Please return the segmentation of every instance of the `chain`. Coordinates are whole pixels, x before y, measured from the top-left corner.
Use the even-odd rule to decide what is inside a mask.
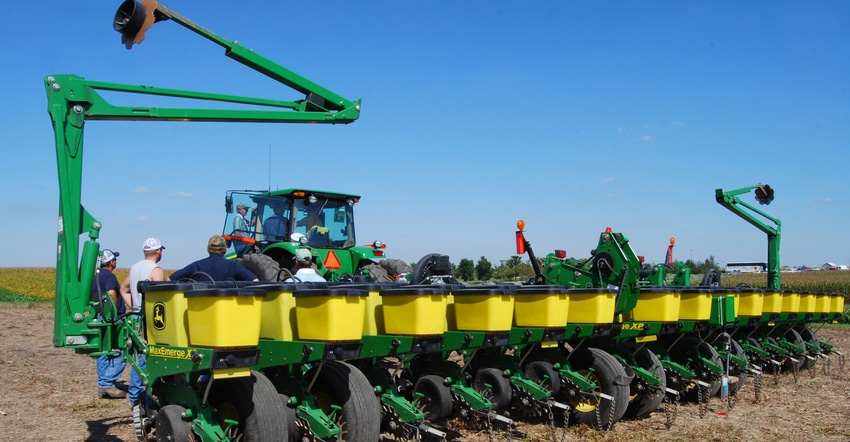
[[[597,424],[597,428],[600,433],[604,434],[613,428],[614,421],[615,407],[616,406],[614,398],[610,399],[611,405],[610,410],[608,414],[608,420],[607,425],[604,425],[601,413],[602,403],[605,399],[598,399],[596,404],[595,413]]]
[[[705,388],[698,386],[697,389],[699,417],[702,418],[707,414],[708,410],[708,405],[709,399],[708,388]]]
[[[798,364],[795,362],[791,361],[792,370],[794,382],[795,386],[798,382]]]
[[[845,367],[845,358],[843,354],[839,354],[839,379],[842,379]]]
[[[679,396],[678,391],[675,395],[671,394],[665,394],[663,402],[667,404],[665,407],[665,427],[669,430],[674,424],[676,420],[678,408],[679,400],[680,396]]]
[[[829,376],[831,373],[831,360],[828,354],[825,357],[825,361],[822,365],[822,370],[824,375]]]
[[[763,375],[760,371],[759,373],[753,375],[754,395],[754,404],[757,404],[761,402],[762,385],[763,379]]]
[[[774,385],[778,387],[779,385],[780,387],[780,376],[779,378],[780,366],[778,365],[772,364],[773,375],[774,379]]]
[[[490,418],[489,414],[487,414],[486,419],[486,425],[488,434],[488,438],[490,442],[493,442],[494,438],[493,426]]]
[[[817,373],[817,366],[818,356],[816,356],[814,360],[810,362],[809,369],[810,373],[810,377],[813,379],[816,377]]]

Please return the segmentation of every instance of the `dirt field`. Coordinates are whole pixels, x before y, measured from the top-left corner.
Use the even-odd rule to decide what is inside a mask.
[[[94,359],[52,346],[53,313],[51,304],[0,304],[0,392],[0,441],[135,441],[128,400],[110,400],[97,398]],[[555,428],[544,422],[533,425],[518,423],[511,434],[502,430],[493,434],[491,439],[521,441],[581,440],[602,441],[742,441],[765,440],[850,441],[850,372],[839,372],[837,358],[833,357],[829,366],[831,374],[824,374],[825,362],[820,360],[815,370],[801,372],[796,383],[792,374],[781,374],[778,386],[772,376],[764,376],[761,404],[753,405],[754,387],[749,381],[739,394],[735,407],[727,412],[725,404],[716,399],[710,401],[708,412],[700,419],[697,405],[682,405],[677,408],[675,424],[668,431],[664,424],[667,418],[663,411],[656,412],[647,420],[621,422],[604,435],[584,427],[563,428],[561,416],[556,418]],[[850,352],[850,329],[820,329],[819,338],[833,342],[841,350]],[[451,441],[488,441],[492,435],[457,428]]]

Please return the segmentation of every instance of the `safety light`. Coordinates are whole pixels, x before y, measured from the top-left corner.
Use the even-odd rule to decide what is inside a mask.
[[[525,227],[525,223],[524,220],[520,219],[521,220],[518,220],[516,224],[518,229],[518,230],[523,231]]]
[[[310,194],[308,198],[308,202],[309,200],[310,204],[312,204],[316,203],[318,201],[317,197],[313,194]]]
[[[641,255],[639,255],[637,256],[638,260],[641,264],[645,262],[645,257]]]
[[[669,241],[671,246],[674,246],[676,241],[675,238],[676,237],[670,237],[670,240]]]
[[[555,254],[556,258],[560,259],[564,259],[566,258],[566,254],[565,250],[555,250]]]
[[[606,227],[605,232],[606,233],[612,233],[612,228],[610,227]]]
[[[525,241],[522,230],[520,228],[520,230],[516,232],[516,248],[517,254],[521,256],[525,254]]]

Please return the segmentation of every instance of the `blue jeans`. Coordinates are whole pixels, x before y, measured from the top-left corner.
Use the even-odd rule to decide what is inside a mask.
[[[98,375],[97,384],[98,388],[114,388],[117,381],[121,379],[126,364],[122,357],[124,353],[120,352],[117,356],[109,356],[105,355],[101,356],[96,359],[96,366]]]
[[[132,368],[130,375],[130,381],[128,387],[128,396],[131,406],[138,404],[142,398],[146,398],[145,387],[135,368]],[[146,358],[144,354],[139,354],[138,361],[141,368],[146,368]]]

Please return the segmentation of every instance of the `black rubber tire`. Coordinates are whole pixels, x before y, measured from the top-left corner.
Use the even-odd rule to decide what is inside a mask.
[[[413,269],[411,276],[410,284],[429,284],[428,278],[434,275],[432,271],[439,263],[438,261],[440,257],[445,256],[442,254],[436,253],[432,253],[424,256],[419,260]],[[457,284],[451,269],[447,269],[448,274],[444,275],[443,281],[448,284]]]
[[[191,422],[184,421],[182,417],[186,409],[181,406],[172,404],[162,407],[156,415],[155,430],[156,442],[187,442],[194,440]]]
[[[528,364],[527,364],[524,370],[524,377],[538,384],[541,384],[546,390],[550,391],[552,398],[558,395],[560,391],[561,383],[560,377],[551,363],[544,361],[534,361]]]
[[[610,400],[603,399],[595,404],[585,404],[581,407],[576,407],[575,400],[571,404],[570,417],[572,421],[585,424],[600,429],[600,421],[605,430],[609,422],[616,423],[624,415],[629,403],[629,385],[628,378],[621,364],[613,356],[602,350],[594,348],[586,348],[575,352],[569,357],[572,369],[584,374],[590,375],[597,384],[601,392],[614,398],[613,405]],[[597,419],[596,407],[599,407],[599,419]]]
[[[730,395],[735,395],[745,384],[748,377],[748,373],[744,367],[740,367],[734,364],[730,367],[726,367],[726,360],[724,357],[722,361],[725,369],[729,372],[728,393]],[[747,356],[743,348],[739,343],[732,339],[731,342],[731,351],[732,355],[748,360]]]
[[[299,441],[299,436],[297,422],[296,410],[290,406],[290,397],[284,394],[279,394],[279,398],[283,404],[283,415],[282,413],[281,418],[288,434],[288,438],[283,440],[289,442]]]
[[[795,329],[804,341],[812,344],[820,346],[819,341],[814,331],[807,327],[802,327],[795,328]],[[817,355],[814,359],[805,358],[805,359],[800,369],[810,369],[814,368],[817,363]]]
[[[453,401],[450,388],[446,385],[443,377],[436,375],[425,375],[418,379],[413,390],[415,404],[423,413],[426,420],[433,422],[441,421],[449,417],[453,410]],[[423,394],[422,398],[418,397],[418,393]]]
[[[779,361],[783,363],[783,365],[778,366],[772,363],[767,364],[770,373],[776,373],[778,369],[781,371],[785,361],[790,362],[787,358],[787,356],[781,356],[775,355]],[[769,343],[775,346],[779,346],[779,342],[775,338],[771,337],[765,337],[764,339]],[[772,355],[774,353],[771,351]]]
[[[259,280],[264,281],[277,281],[278,274],[281,266],[271,257],[267,255],[259,253],[252,254],[246,255],[238,259],[238,262],[250,271],[256,275]]]
[[[373,388],[363,373],[353,366],[347,363],[339,361],[330,361],[323,364],[312,390],[319,404],[326,413],[330,413],[330,405],[336,405],[342,408],[333,414],[333,419],[341,429],[340,438],[345,441],[379,441],[382,412],[382,408]],[[307,378],[311,378],[316,368],[307,373]]]
[[[486,398],[492,402],[492,409],[496,411],[503,409],[509,405],[512,399],[512,392],[510,383],[502,370],[494,368],[482,368],[477,371],[472,384],[473,389],[481,393]],[[489,384],[490,388],[486,388]]]
[[[796,346],[805,347],[804,340],[797,331],[790,327],[784,326],[778,326],[782,328],[778,330],[782,335],[786,341]],[[796,363],[789,358],[787,358],[783,364],[782,369],[786,371],[800,370],[807,359],[805,355],[795,354],[793,355],[789,355],[798,361]]]
[[[628,349],[629,353],[633,355],[636,365],[648,371],[652,374],[661,379],[661,384],[654,388],[645,388],[639,391],[636,387],[640,381],[636,375],[633,379],[630,388],[630,396],[636,396],[630,402],[626,412],[625,417],[631,419],[642,419],[647,417],[659,407],[665,396],[666,392],[666,376],[664,368],[659,359],[650,349],[645,346],[640,346],[635,343],[627,342],[620,345],[624,348]]]
[[[684,338],[675,346],[670,351],[671,358],[676,362],[686,366],[697,373],[698,377],[703,373],[707,373],[708,369],[703,367],[700,356],[710,360],[714,364],[722,366],[723,364],[719,355],[712,345],[693,336],[689,336]],[[709,379],[705,377],[698,379],[709,384],[707,393],[708,397],[712,397],[718,393],[721,387],[721,375],[713,373]],[[687,399],[697,402],[700,395],[695,387],[685,395]]]
[[[261,373],[252,370],[250,377],[217,380],[213,382],[208,402],[215,408],[219,423],[223,425],[225,418],[237,420],[239,424],[235,430],[237,434],[228,434],[231,440],[238,440],[246,442],[276,440],[285,441],[291,430],[285,427],[286,423],[281,417],[285,414],[284,406],[273,384]]]

